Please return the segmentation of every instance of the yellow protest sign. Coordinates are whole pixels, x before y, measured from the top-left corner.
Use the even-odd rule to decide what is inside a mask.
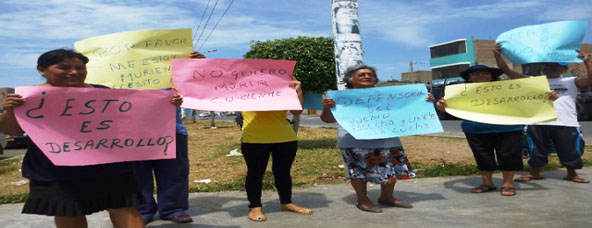
[[[171,88],[172,69],[171,60],[175,58],[188,58],[189,54],[193,51],[191,33],[191,29],[171,29],[169,30],[156,30],[134,31],[117,33],[94,37],[75,42],[75,49],[90,59],[87,65],[88,74],[86,79],[86,83],[100,84],[114,88],[131,89],[156,89]]]
[[[557,117],[552,101],[547,98],[550,91],[549,85],[545,76],[538,77],[481,83],[470,83],[451,85],[445,87],[445,97],[447,104],[446,111],[452,115],[463,119],[492,124],[530,124],[555,120]]]

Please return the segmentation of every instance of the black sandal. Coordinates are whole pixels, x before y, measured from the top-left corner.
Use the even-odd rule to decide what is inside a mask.
[[[475,188],[472,188],[471,192],[474,193],[483,193],[495,190],[498,188],[494,186],[481,185]]]

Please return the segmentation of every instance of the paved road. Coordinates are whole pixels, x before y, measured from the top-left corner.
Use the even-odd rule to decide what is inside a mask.
[[[478,185],[481,179],[477,176],[467,176],[440,178],[425,178],[401,181],[397,185],[395,196],[414,205],[414,209],[384,208],[383,214],[377,214],[362,212],[355,207],[355,194],[349,184],[322,185],[294,190],[294,202],[314,209],[314,215],[306,216],[280,211],[277,193],[270,191],[263,192],[263,206],[269,221],[262,223],[250,222],[246,217],[248,203],[244,192],[191,193],[189,215],[193,217],[194,223],[181,225],[159,220],[150,223],[148,227],[280,227],[286,228],[297,227],[320,227],[324,228],[337,227],[345,228],[354,227],[516,227],[524,228],[558,227],[592,227],[592,184],[578,184],[560,179],[566,174],[563,170],[542,172],[547,179],[517,184],[518,194],[512,197],[501,197],[498,191],[476,194],[470,192],[470,188]],[[23,204],[0,205],[0,227],[7,228],[36,227],[52,227],[52,217],[19,214]],[[91,227],[111,227],[107,213],[103,212],[87,216]],[[369,197],[374,200],[379,196],[379,186],[369,186]],[[592,180],[592,168],[584,168],[579,174]],[[494,182],[499,186],[501,182],[501,174],[494,174]]]
[[[247,204],[245,192],[191,193],[189,214],[194,218],[195,222],[191,224],[180,225],[158,220],[151,223],[148,227],[324,227],[473,227],[518,227],[522,228],[537,227],[592,227],[592,184],[578,184],[560,179],[566,174],[564,170],[543,172],[547,178],[543,180],[517,184],[518,195],[511,197],[503,197],[496,191],[479,194],[469,193],[471,187],[477,186],[480,182],[479,176],[465,176],[441,178],[426,178],[401,181],[397,184],[395,196],[414,205],[414,209],[384,208],[383,214],[374,214],[362,212],[355,208],[355,194],[348,184],[322,185],[294,190],[294,202],[312,208],[315,213],[309,217],[280,211],[276,193],[271,191],[264,192],[263,197],[264,207],[269,220],[264,223],[256,223],[246,220]],[[0,205],[0,227],[12,228],[29,227],[53,227],[52,217],[19,214],[23,204]],[[88,216],[90,227],[111,227],[107,213],[103,212]],[[369,186],[370,199],[377,199],[379,192],[379,186]],[[579,171],[584,178],[592,179],[592,166]],[[494,180],[498,187],[501,183],[501,174],[494,174]]]

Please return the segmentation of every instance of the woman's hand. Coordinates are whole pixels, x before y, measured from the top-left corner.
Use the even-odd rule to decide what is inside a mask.
[[[322,103],[323,109],[320,118],[323,122],[328,123],[335,123],[336,121],[330,109],[333,107],[335,107],[335,100],[331,98],[323,98]]]
[[[189,54],[190,59],[191,58],[198,59],[205,59],[206,57],[206,56],[198,52],[195,52],[195,51]]]
[[[429,101],[434,102],[435,100],[435,98],[432,93],[429,93],[426,99],[426,101]]]
[[[322,105],[325,109],[329,109],[335,106],[335,102],[334,99],[330,98],[324,98],[322,101]]]
[[[24,104],[24,100],[21,95],[17,94],[8,94],[2,104],[2,106],[4,110],[12,112],[13,108],[16,107],[20,106]]]
[[[183,102],[183,98],[178,94],[175,94],[171,99],[171,103],[176,106],[180,106]]]
[[[296,91],[301,106],[303,106],[304,101],[303,100],[303,96],[301,88],[301,82],[295,79],[293,79],[293,80],[289,82],[289,87],[294,88]],[[294,115],[298,115],[302,113],[304,111],[302,110],[290,110],[290,112]]]
[[[551,90],[548,95],[548,99],[552,101],[554,101],[558,99],[559,97],[559,95],[553,90]]]
[[[297,93],[301,94],[302,90],[301,92],[301,82],[297,80],[293,80],[289,82],[289,87],[293,88],[295,89]]]
[[[2,106],[5,111],[0,117],[0,132],[2,132],[11,135],[22,135],[24,132],[18,123],[15,115],[13,109],[20,106],[24,105],[24,99],[21,95],[15,94],[9,94],[4,98],[6,99],[2,102]]]
[[[443,98],[442,98],[436,102],[436,108],[440,111],[446,112],[445,111],[445,107],[447,107],[446,100]]]
[[[575,50],[578,52],[578,56],[577,56],[578,58],[583,60],[583,62],[589,61],[591,59],[591,55],[587,53],[580,50]]]
[[[492,51],[494,55],[501,55],[501,45],[500,43],[496,43],[493,48]]]

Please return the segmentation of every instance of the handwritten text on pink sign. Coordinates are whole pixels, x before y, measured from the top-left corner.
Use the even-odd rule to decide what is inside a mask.
[[[109,89],[33,86],[35,87],[16,87],[16,93],[24,97],[25,101],[24,105],[15,109],[15,114],[20,125],[32,140],[55,165],[62,166],[80,166],[128,161],[162,159],[170,159],[176,157],[175,130],[175,107],[169,102],[174,93],[171,91],[125,90]]]
[[[244,59],[174,59],[172,63],[173,71],[173,81],[176,88],[184,98],[183,107],[203,110],[226,111],[255,111],[278,110],[301,110],[302,108],[295,90],[287,85],[293,80],[291,75],[296,61],[278,60]]]

